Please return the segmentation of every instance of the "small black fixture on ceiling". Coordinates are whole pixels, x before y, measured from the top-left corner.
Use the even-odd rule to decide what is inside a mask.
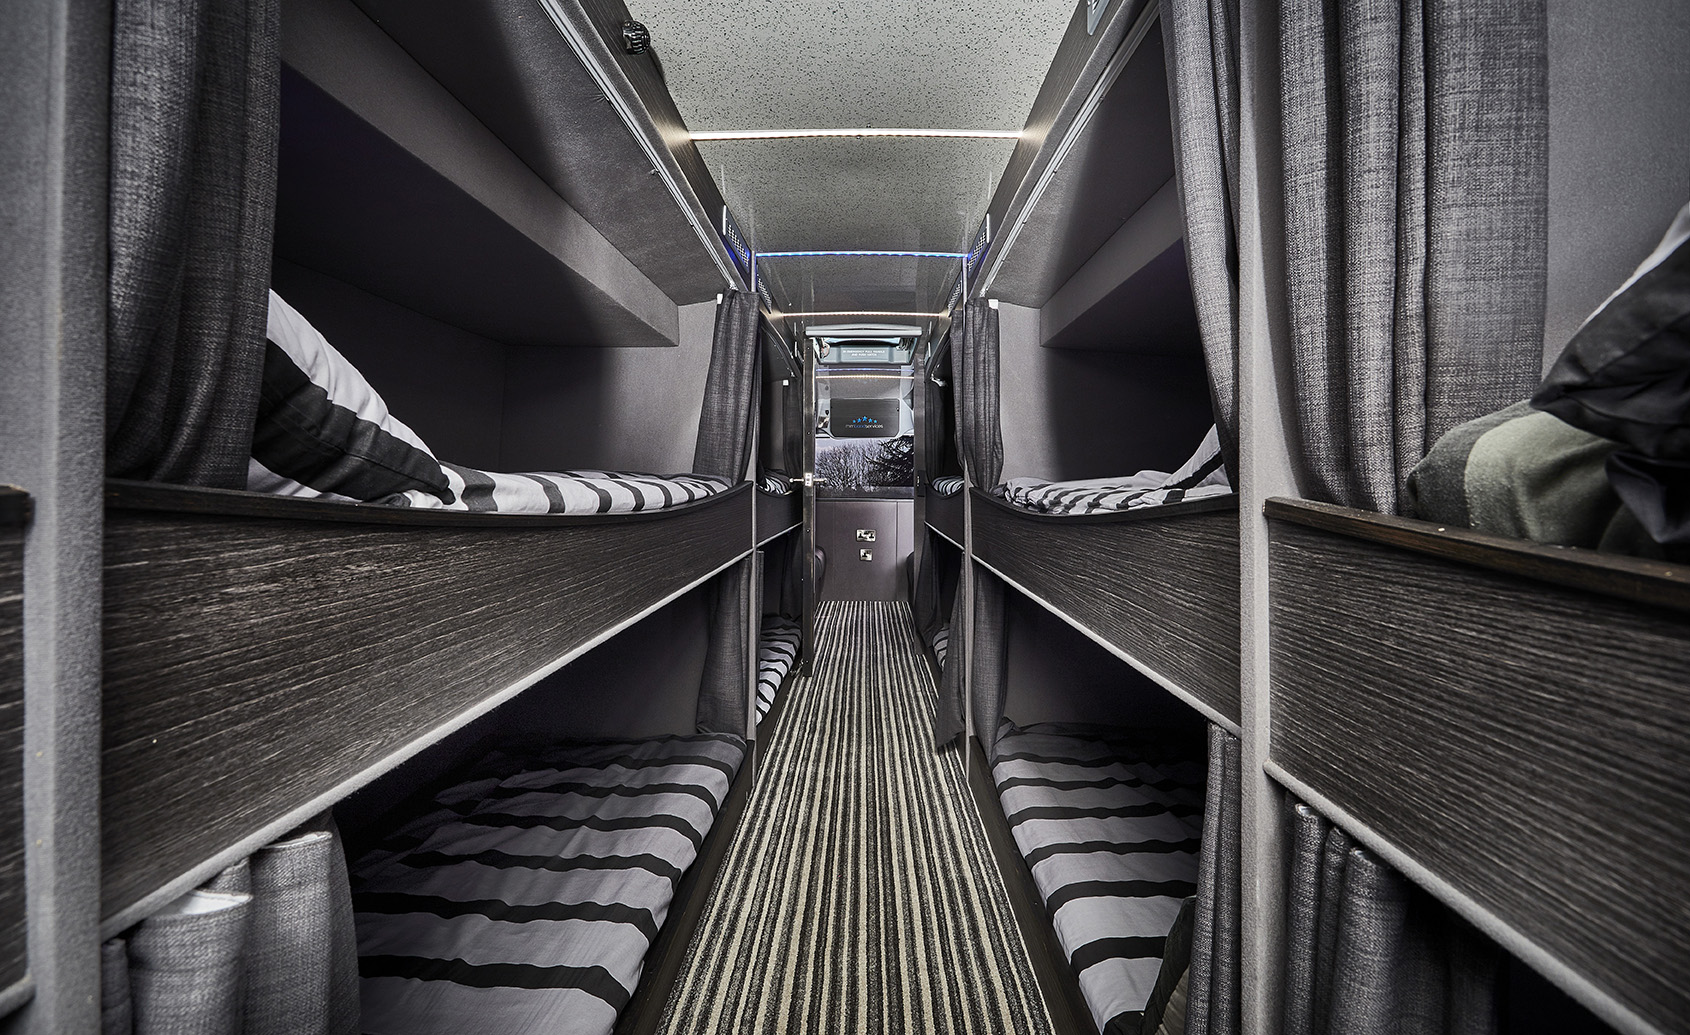
[[[646,26],[639,22],[632,19],[622,22],[621,29],[623,48],[626,53],[635,55],[644,53],[649,49],[651,40],[649,31]]]

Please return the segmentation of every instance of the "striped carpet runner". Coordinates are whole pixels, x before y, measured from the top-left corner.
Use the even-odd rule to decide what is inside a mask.
[[[817,626],[819,653],[813,677],[796,681],[772,747],[758,763],[757,785],[705,912],[661,1028],[672,1035],[730,1032],[899,1032],[1047,1033],[1051,1027],[955,751],[935,754],[930,735],[935,694],[906,604],[854,601],[823,603]]]

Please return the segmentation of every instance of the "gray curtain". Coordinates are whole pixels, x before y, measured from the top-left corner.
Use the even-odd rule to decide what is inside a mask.
[[[722,477],[736,483],[744,479],[754,448],[761,376],[758,298],[753,293],[728,291],[717,310],[712,348],[695,448],[694,472]]]
[[[1395,513],[1407,473],[1445,430],[1528,396],[1539,380],[1547,253],[1547,171],[1546,14],[1539,0],[1421,0],[1363,7],[1312,0],[1289,0],[1281,6],[1284,260],[1290,326],[1293,459],[1304,495],[1344,505]]]
[[[205,886],[135,927],[126,940],[109,941],[102,949],[102,1035],[198,1035],[267,1035],[357,1035],[360,1029],[358,961],[348,871],[332,817],[323,817],[222,872]]]
[[[1237,482],[1238,278],[1237,216],[1239,209],[1239,12],[1236,0],[1159,0],[1175,149],[1176,180],[1184,219],[1187,262],[1222,451],[1236,486]]]
[[[699,731],[742,735],[746,732],[750,673],[747,635],[750,631],[754,558],[748,557],[712,580],[709,590],[711,620],[710,633],[696,711],[696,726]]]
[[[263,362],[274,214],[279,110],[278,0],[117,0],[114,6],[110,148],[110,257],[107,391],[107,471],[113,476],[231,488],[244,488]]]
[[[735,482],[743,480],[755,447],[760,397],[761,364],[759,300],[754,293],[729,291],[717,310],[711,359],[707,377],[695,450],[694,472],[719,476]],[[745,733],[748,689],[747,654],[751,599],[751,563],[746,561],[718,577],[709,585],[710,619],[709,645],[697,709],[697,725],[701,731]]]
[[[923,418],[921,432],[921,450],[918,477],[922,483],[917,489],[926,494],[932,478],[942,474],[948,435],[946,424],[946,391],[928,376],[940,374],[930,364],[920,374],[920,382],[916,390],[923,393]],[[924,641],[930,645],[946,618],[942,605],[939,566],[932,534],[924,528],[916,531],[922,542],[912,587],[912,608],[917,628]]]
[[[1291,802],[1291,867],[1288,880],[1283,1035],[1490,1035],[1498,1030],[1497,988],[1505,957],[1490,941],[1348,837],[1305,804]]]
[[[977,566],[974,570],[974,650],[968,652],[964,633],[966,593],[959,591],[953,604],[950,644],[940,682],[935,721],[935,743],[941,747],[965,731],[963,665],[967,665],[975,731],[989,760],[994,757],[998,723],[1002,711],[1005,683],[1003,584]],[[996,485],[1002,473],[1003,457],[999,403],[999,313],[984,300],[968,302],[952,322],[951,372],[958,450],[973,485],[988,487]]]
[[[1217,726],[1210,725],[1208,739],[1208,773],[1192,951],[1188,982],[1187,1035],[1236,1035],[1241,1029],[1241,804],[1241,741]]]

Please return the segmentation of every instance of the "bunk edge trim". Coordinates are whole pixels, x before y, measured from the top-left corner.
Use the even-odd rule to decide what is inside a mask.
[[[18,487],[9,485],[0,485],[0,527],[20,527],[29,524],[33,513],[33,499],[28,492]],[[0,995],[0,1006],[3,1006],[4,998]]]
[[[1412,881],[1474,925],[1478,929],[1624,1035],[1667,1035],[1542,947],[1367,824],[1287,771],[1271,755],[1262,762],[1265,774],[1319,812]]]
[[[952,538],[938,526],[930,521],[927,521],[927,527],[931,532],[960,550],[964,549],[963,545]]]
[[[1319,530],[1535,580],[1683,612],[1690,612],[1690,567],[1572,547],[1552,546],[1423,521],[1310,501],[1273,497],[1265,501],[1264,516]]]
[[[299,805],[242,839],[169,880],[101,921],[99,938],[106,941],[157,912],[161,908],[272,841],[332,807],[337,802],[405,762],[429,746],[475,721],[616,635],[745,560],[753,551],[746,550],[704,575],[676,589],[603,632],[583,642],[490,695],[483,698],[326,791]]]
[[[759,549],[769,544],[800,527],[803,523],[799,521],[777,530],[770,532],[765,536],[760,533],[756,545]]]
[[[974,502],[988,504],[1019,518],[1035,521],[1070,525],[1085,524],[1117,524],[1174,520],[1183,517],[1214,512],[1237,511],[1239,496],[1235,493],[1149,507],[1117,511],[1106,511],[1083,514],[1043,514],[1008,502],[974,486],[970,491]]]
[[[1169,692],[1209,720],[1234,736],[1243,737],[1243,731],[1238,723],[1227,717],[1168,677],[1110,641],[1039,594],[1025,587],[996,568],[976,556],[974,562],[994,574],[1008,585],[1041,606]]]
[[[36,989],[35,981],[32,975],[26,974],[10,985],[0,990],[0,1018],[5,1018],[24,1006],[33,999]]]
[[[105,488],[106,509],[290,520],[308,520],[362,524],[489,528],[526,528],[567,527],[657,520],[715,505],[749,492],[753,484],[746,481],[690,503],[654,510],[604,514],[508,514],[431,510],[278,495],[247,491],[108,479]]]

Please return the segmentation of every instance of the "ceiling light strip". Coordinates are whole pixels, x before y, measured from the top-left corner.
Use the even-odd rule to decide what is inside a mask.
[[[814,250],[810,251],[791,251],[757,252],[757,259],[801,257],[899,257],[936,258],[954,260],[966,257],[967,253],[927,251],[853,250]]]
[[[692,131],[690,135],[693,141],[755,140],[805,138],[852,138],[875,137],[1003,139],[1019,139],[1022,134],[1020,130],[977,130],[922,128],[841,128],[837,129],[787,129]]]
[[[1037,207],[1068,155],[1077,144],[1103,100],[1124,70],[1127,63],[1159,20],[1158,5],[1149,5],[1132,26],[1088,95],[1033,189],[998,242],[994,256],[983,276],[969,290],[979,298],[989,290],[1026,223]]]
[[[874,316],[905,317],[923,319],[934,319],[949,315],[944,313],[876,310],[847,310],[842,311],[775,312],[768,314],[773,318],[810,318],[856,316]]]

